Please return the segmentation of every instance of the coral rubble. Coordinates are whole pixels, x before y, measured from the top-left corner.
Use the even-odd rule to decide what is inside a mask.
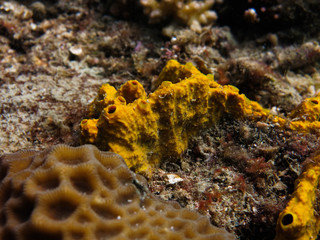
[[[0,158],[0,171],[1,175],[0,194],[1,210],[0,239],[25,240],[50,239],[54,240],[97,239],[144,239],[149,240],[172,239],[205,239],[220,240],[235,239],[233,235],[224,230],[211,225],[208,219],[193,211],[180,208],[178,204],[161,201],[147,191],[143,177],[136,175],[128,169],[124,161],[119,155],[109,152],[102,152],[92,145],[87,145],[75,148],[64,145],[58,145],[42,152],[28,151],[5,155]]]
[[[298,177],[307,158],[319,148],[319,138],[312,134],[300,133],[279,128],[271,124],[246,120],[237,120],[230,116],[222,118],[220,122],[191,139],[187,150],[182,156],[178,163],[165,162],[153,172],[152,177],[148,182],[151,190],[165,200],[175,200],[188,209],[196,209],[210,218],[213,224],[227,229],[242,239],[248,236],[255,236],[249,239],[260,239],[267,240],[274,239],[276,228],[276,224],[279,214],[284,208],[294,188],[294,180]],[[182,178],[178,183],[169,183],[167,174],[175,174]]]

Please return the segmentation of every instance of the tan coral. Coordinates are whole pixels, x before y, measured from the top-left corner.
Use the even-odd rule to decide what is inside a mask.
[[[232,235],[222,229],[210,225],[209,220],[196,212],[180,208],[177,204],[170,204],[159,200],[148,192],[142,177],[136,175],[128,169],[122,158],[118,154],[107,152],[100,152],[95,146],[87,145],[75,148],[64,145],[59,145],[42,152],[27,151],[1,157],[0,174],[1,183],[0,188],[0,239],[7,240],[41,240],[45,239],[56,240],[90,240],[113,239],[117,240],[136,239],[156,240],[165,239],[171,240],[196,239],[210,239],[214,240],[227,239],[235,239]]]
[[[201,32],[201,26],[210,24],[214,22],[217,18],[216,13],[210,9],[214,3],[214,0],[194,1],[172,0],[163,0],[159,1],[155,0],[139,0],[144,9],[145,14],[149,16],[149,21],[152,23],[159,22],[171,18],[175,19],[189,26],[193,30],[197,32]]]

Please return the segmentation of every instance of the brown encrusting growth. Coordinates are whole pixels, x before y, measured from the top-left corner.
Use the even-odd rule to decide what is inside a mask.
[[[183,209],[176,203],[167,203],[158,199],[148,191],[141,176],[137,176],[129,170],[121,156],[110,152],[102,152],[92,145],[86,145],[75,148],[64,145],[58,145],[42,152],[27,151],[1,156],[0,177],[1,181],[0,190],[0,239],[9,240],[67,240],[88,239],[92,240],[111,239],[135,239],[158,240],[165,239],[172,240],[195,239],[227,240],[236,239],[225,230],[212,226],[207,218],[194,211]]]

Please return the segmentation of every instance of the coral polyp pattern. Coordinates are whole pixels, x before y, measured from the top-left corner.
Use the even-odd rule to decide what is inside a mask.
[[[222,229],[212,226],[207,218],[196,212],[180,208],[178,204],[162,202],[148,192],[142,177],[130,171],[121,157],[115,153],[99,151],[96,147],[89,145],[74,148],[63,145],[58,145],[42,152],[28,151],[1,156],[0,175],[1,179],[0,194],[1,213],[0,218],[0,239],[11,240],[27,240],[48,239],[53,240],[72,239],[147,239],[151,240],[162,239],[174,240],[185,239],[234,239],[233,235]]]

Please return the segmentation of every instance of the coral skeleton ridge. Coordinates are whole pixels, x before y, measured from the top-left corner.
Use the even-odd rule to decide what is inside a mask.
[[[312,158],[312,162],[308,165],[306,169],[296,181],[295,191],[293,194],[292,198],[283,212],[280,213],[277,224],[277,233],[276,240],[283,240],[287,239],[300,240],[304,240],[317,239],[317,236],[320,230],[320,218],[315,211],[316,198],[316,194],[319,181],[320,173],[320,154],[319,154]]]
[[[0,191],[1,215],[0,239],[7,240],[41,240],[45,239],[56,240],[65,240],[88,239],[92,240],[111,239],[119,240],[128,239],[137,239],[156,240],[165,239],[172,240],[195,239],[230,240],[236,238],[225,230],[210,225],[209,219],[194,211],[183,209],[176,203],[169,203],[158,199],[147,190],[143,177],[130,171],[121,157],[117,154],[109,152],[102,152],[92,145],[86,145],[76,148],[63,145],[58,145],[42,152],[28,151],[2,156],[0,168],[1,178]]]

